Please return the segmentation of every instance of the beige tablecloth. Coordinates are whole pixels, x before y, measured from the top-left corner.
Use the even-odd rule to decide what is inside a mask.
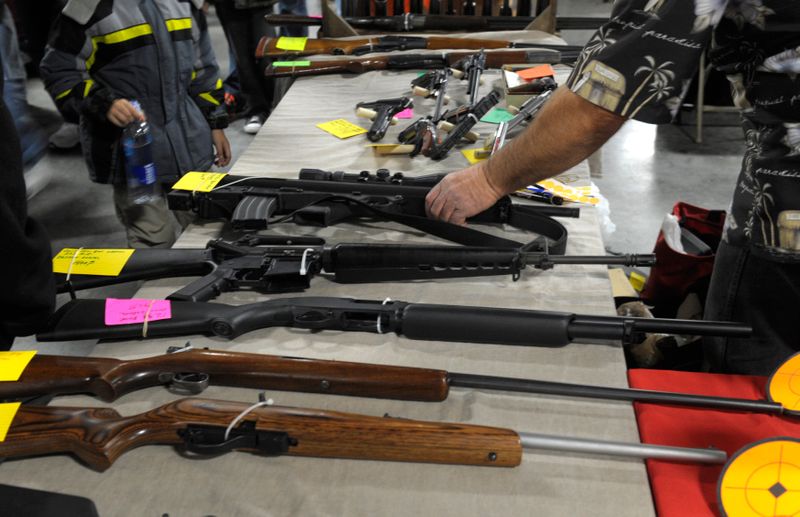
[[[150,446],[126,453],[104,474],[91,471],[69,456],[57,456],[6,462],[0,468],[0,482],[83,495],[95,500],[102,516],[161,516],[345,515],[352,516],[403,515],[477,516],[494,515],[538,515],[645,516],[654,513],[643,462],[563,453],[526,452],[520,468],[502,469],[286,457],[268,458],[235,452],[208,460],[186,459],[165,446]],[[195,336],[190,339],[194,346],[253,352],[437,368],[457,372],[521,377],[626,387],[624,356],[620,347],[576,343],[560,349],[414,341],[390,334],[319,332],[278,328],[252,332],[232,342]],[[383,167],[413,174],[451,171],[468,165],[458,150],[441,163],[422,157],[374,157],[362,135],[342,142],[315,127],[317,123],[342,117],[359,124],[353,113],[356,102],[409,94],[409,81],[416,73],[371,72],[360,76],[299,79],[233,169],[233,173],[295,177],[301,166],[350,171]],[[455,389],[444,403],[416,403],[279,392],[267,393],[276,403],[408,418],[465,422],[559,435],[639,442],[632,407],[625,403]],[[607,315],[614,314],[607,271],[603,266],[560,266],[550,271],[526,271],[516,284],[506,277],[341,286],[319,276],[307,294],[411,301],[554,310]],[[434,240],[389,224],[374,224],[316,229],[283,225],[274,231],[324,236],[330,242],[425,242]],[[595,211],[584,207],[579,220],[563,219],[570,232],[568,254],[603,254]],[[92,355],[132,358],[163,353],[168,346],[184,344],[182,338],[97,344]],[[176,399],[162,387],[133,392],[110,405],[126,416]],[[192,226],[179,241],[179,246],[200,246],[219,233],[220,223]],[[202,396],[255,402],[256,391],[211,386]],[[142,297],[163,297],[186,283],[184,279],[149,282],[138,294]],[[268,298],[247,293],[227,293],[217,301],[239,304]],[[107,405],[87,397],[62,397],[53,404],[99,406]],[[417,116],[432,110],[432,101],[415,101]],[[570,172],[572,179],[588,179],[585,165]],[[453,99],[463,99],[464,85],[453,81]],[[500,77],[489,72],[483,93]],[[480,123],[477,130],[488,135],[494,126]],[[391,129],[385,141],[390,142],[403,125]],[[509,231],[507,235],[523,239],[519,232]]]

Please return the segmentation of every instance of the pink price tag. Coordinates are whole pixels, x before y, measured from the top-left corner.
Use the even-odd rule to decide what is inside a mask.
[[[167,300],[125,299],[112,299],[110,298],[106,300],[105,313],[105,326],[144,323],[146,319],[149,322],[171,318],[171,302]]]
[[[410,119],[414,117],[414,113],[412,108],[408,108],[404,110],[398,113],[398,114],[394,116],[399,119]]]

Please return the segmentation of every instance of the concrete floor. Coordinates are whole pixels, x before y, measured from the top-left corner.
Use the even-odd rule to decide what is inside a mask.
[[[694,144],[691,138],[692,127],[666,126],[657,127],[631,121],[605,146],[603,160],[604,175],[596,181],[602,192],[610,201],[612,218],[617,230],[607,241],[607,248],[617,252],[646,252],[651,250],[663,216],[678,199],[710,208],[725,208],[729,204],[743,149],[741,134],[732,117],[728,117],[727,124],[706,128],[706,144]],[[52,237],[54,251],[66,246],[85,246],[124,247],[125,241],[123,231],[114,214],[109,186],[90,183],[80,152],[67,154],[48,154],[28,172],[52,177],[50,184],[30,201],[30,214],[44,223]],[[560,2],[560,15],[598,16],[610,13],[610,4],[599,0],[575,0]],[[38,79],[29,82],[29,101],[43,112],[43,119],[52,127],[54,107]],[[210,31],[221,69],[226,72],[228,65],[227,46],[219,23],[212,14],[210,21]],[[243,121],[233,122],[227,133],[233,147],[234,161],[253,139],[242,131]],[[578,43],[588,35],[573,32],[564,35],[570,43]],[[132,286],[109,294],[122,296],[133,292]],[[318,4],[311,6],[311,12],[318,12]]]

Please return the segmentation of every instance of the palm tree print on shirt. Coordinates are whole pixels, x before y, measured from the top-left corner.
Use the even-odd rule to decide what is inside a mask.
[[[758,179],[754,179],[755,189],[753,200],[753,205],[754,209],[751,213],[757,213],[760,222],[762,237],[766,246],[773,247],[776,245],[774,220],[771,215],[770,211],[774,202],[773,196],[767,192],[772,186],[770,183],[761,184]],[[768,223],[769,229],[769,239],[767,239],[768,235],[766,227]],[[766,215],[766,222],[763,216]]]
[[[671,61],[666,61],[656,66],[656,60],[652,56],[648,55],[643,58],[648,64],[640,67],[634,72],[634,76],[639,76],[643,74],[647,74],[645,78],[636,89],[621,112],[621,116],[632,116],[637,113],[646,105],[655,99],[660,100],[667,97],[674,88],[668,84],[675,78],[675,73],[668,68],[675,63]],[[632,107],[634,102],[644,89],[649,86],[653,93],[644,100],[634,111],[631,115],[628,114]]]
[[[698,33],[717,25],[726,11],[726,7],[728,4],[728,0],[694,0],[694,8],[695,20],[693,26],[692,33]]]

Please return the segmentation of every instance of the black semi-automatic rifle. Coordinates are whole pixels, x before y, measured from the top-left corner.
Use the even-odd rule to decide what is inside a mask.
[[[279,356],[193,348],[187,347],[169,347],[168,354],[132,360],[36,354],[16,382],[0,382],[0,400],[22,400],[69,394],[90,394],[108,402],[134,391],[156,386],[166,386],[170,391],[184,395],[201,393],[208,386],[224,386],[427,402],[439,402],[447,399],[451,388],[497,391],[607,400],[631,401],[798,417],[800,413],[787,408],[780,402],[766,400],[740,399],[680,393],[573,384],[527,379],[459,373],[433,369]]]
[[[332,74],[361,74],[369,71],[400,70],[439,69],[445,67],[454,67],[465,58],[469,57],[475,51],[454,51],[439,53],[432,52],[416,54],[412,53],[357,57],[346,56],[342,57],[321,58],[317,60],[274,62],[264,70],[267,77],[293,77]],[[538,63],[545,64],[568,63],[576,60],[580,50],[573,50],[568,47],[562,47],[558,50],[537,48],[528,50],[486,50],[486,69],[499,69],[504,65]]]
[[[367,37],[358,39],[348,38],[329,38],[307,39],[303,50],[288,50],[279,48],[280,38],[273,38],[263,37],[258,44],[256,51],[256,57],[283,58],[306,55],[362,55],[381,52],[417,50],[472,50],[514,48],[521,49],[530,48],[559,50],[579,50],[578,47],[532,43],[525,43],[488,39],[479,39],[457,38],[437,36],[410,36],[386,35]]]
[[[504,197],[492,207],[470,219],[470,223],[501,224],[536,233],[540,236],[527,244],[496,236],[467,227],[463,227],[427,218],[425,212],[425,198],[431,188],[390,184],[297,180],[226,175],[211,192],[172,190],[167,197],[170,209],[192,211],[206,219],[225,219],[231,221],[237,230],[262,230],[275,223],[291,220],[297,224],[328,226],[341,222],[368,218],[395,222],[462,245],[519,248],[524,246],[525,251],[548,251],[554,254],[563,254],[566,246],[567,232],[563,225],[549,216],[578,217],[579,211],[573,208],[523,205],[511,202],[510,198]]]
[[[193,301],[208,301],[225,292],[249,289],[264,293],[281,293],[301,291],[309,288],[311,277],[321,273],[327,273],[333,281],[341,283],[361,283],[502,275],[511,275],[515,281],[527,266],[546,270],[558,264],[610,264],[628,266],[652,266],[655,261],[654,255],[596,256],[564,256],[502,248],[392,244],[354,244],[342,243],[327,247],[320,238],[271,237],[252,235],[232,243],[221,239],[210,241],[205,249],[135,249],[118,276],[70,275],[56,273],[58,292],[70,292],[131,281],[190,276],[201,277],[169,296],[170,300]]]
[[[345,21],[356,29],[375,30],[390,32],[460,31],[470,32],[516,30],[523,30],[536,18],[528,17],[453,15],[419,15],[407,13],[403,15],[380,17],[345,17]],[[573,17],[561,17],[556,19],[556,30],[594,30],[607,22],[609,18]],[[275,25],[288,25],[317,26],[322,24],[322,18],[294,15],[273,14],[264,16],[268,24]]]
[[[203,302],[171,302],[171,317],[142,324],[105,325],[106,299],[72,300],[60,308],[48,322],[47,329],[36,336],[41,341],[63,341],[85,339],[129,339],[202,334],[232,339],[251,331],[273,327],[292,327],[317,331],[328,330],[397,334],[413,340],[478,343],[523,346],[562,347],[575,340],[641,342],[647,333],[732,337],[749,337],[753,329],[745,324],[725,322],[580,315],[571,313],[472,306],[425,304],[388,300],[378,301],[325,297],[298,297],[272,300],[238,306]]]

